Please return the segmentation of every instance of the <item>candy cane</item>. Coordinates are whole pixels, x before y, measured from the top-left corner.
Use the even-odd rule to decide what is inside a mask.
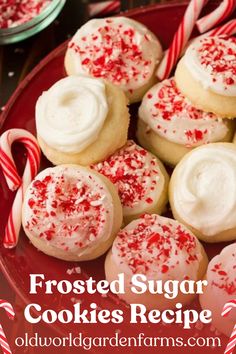
[[[232,354],[236,345],[236,323],[234,327],[225,351],[224,354]],[[236,299],[233,300],[225,304],[221,315],[224,317],[227,317],[233,308],[236,308]]]
[[[120,0],[118,1],[105,1],[97,3],[92,3],[88,5],[88,9],[89,15],[90,17],[99,16],[104,16],[120,11],[121,4]]]
[[[4,354],[10,354],[12,353],[6,336],[3,329],[2,325],[0,323],[0,345]],[[15,313],[11,304],[10,303],[0,299],[0,307],[2,307],[6,312],[9,319],[13,320],[15,316]]]
[[[232,13],[236,6],[236,0],[223,0],[222,2],[214,11],[200,19],[196,22],[198,29],[200,33],[203,33],[214,27],[221,22],[226,18]]]
[[[191,35],[196,22],[204,5],[206,4],[207,0],[191,0],[187,8],[183,18],[174,37],[170,48],[166,51],[164,56],[157,70],[157,77],[161,80],[168,78],[170,74],[180,55],[188,41]]]
[[[40,150],[37,141],[33,135],[25,130],[21,129],[11,129],[2,134],[0,141],[0,164],[9,189],[13,191],[18,188],[12,207],[5,230],[4,247],[8,248],[12,248],[16,246],[18,240],[21,223],[21,212],[24,194],[27,187],[31,181],[36,175],[38,171],[40,163]],[[22,179],[18,174],[12,155],[11,150],[12,144],[15,142],[23,143],[27,151],[27,160]]]
[[[232,20],[223,25],[216,28],[206,33],[206,35],[211,36],[218,36],[223,35],[230,36],[236,34],[236,19]]]

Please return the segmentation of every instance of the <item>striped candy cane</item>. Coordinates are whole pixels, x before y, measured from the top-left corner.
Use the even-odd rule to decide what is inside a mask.
[[[214,27],[225,19],[232,13],[236,6],[236,0],[223,0],[221,3],[214,11],[200,19],[196,22],[198,29],[200,33],[203,33]]]
[[[236,323],[234,327],[225,351],[224,354],[232,354],[236,346]],[[227,317],[233,308],[236,308],[236,299],[233,300],[225,304],[221,315],[224,317]]]
[[[3,329],[1,323],[0,325],[0,345],[2,349],[3,354],[12,354],[9,344]],[[9,319],[13,320],[15,316],[15,313],[12,306],[9,302],[7,302],[4,300],[0,299],[0,307],[4,309],[6,312]]]
[[[187,8],[183,18],[175,35],[174,36],[172,43],[170,47],[166,52],[157,70],[157,77],[161,80],[168,78],[173,68],[182,52],[188,41],[191,35],[196,22],[204,5],[206,4],[207,0],[191,0]]]
[[[90,3],[88,6],[89,17],[100,16],[104,16],[109,15],[113,13],[119,12],[121,7],[121,1],[119,0],[117,1],[104,1],[97,3]]]
[[[211,36],[218,36],[223,35],[230,36],[236,34],[236,19],[232,20],[223,25],[216,28],[206,33],[206,35]]]
[[[2,134],[0,141],[0,164],[2,168],[5,179],[10,190],[14,191],[18,188],[12,207],[5,230],[4,245],[7,248],[11,248],[15,247],[18,241],[19,233],[21,226],[21,213],[24,194],[26,189],[32,180],[36,175],[38,171],[40,163],[40,150],[37,141],[33,135],[27,131],[22,129],[11,129]],[[18,173],[12,156],[11,149],[13,142],[18,142],[23,144],[27,151],[27,160],[22,179]]]

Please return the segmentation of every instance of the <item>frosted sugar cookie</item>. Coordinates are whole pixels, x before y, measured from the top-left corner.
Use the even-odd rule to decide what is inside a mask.
[[[137,136],[140,144],[150,150],[162,160],[171,165],[176,165],[186,153],[197,146],[212,142],[223,141],[231,141],[233,134],[233,123],[228,120],[224,120],[212,113],[208,113],[201,110],[196,109],[191,103],[180,91],[177,87],[174,79],[172,78],[159,83],[151,88],[146,94],[143,99],[139,111],[139,116]]]
[[[205,111],[214,113],[224,118],[236,118],[236,38],[232,37],[204,37],[190,45],[185,54],[178,64],[175,75],[177,85],[183,94],[190,99],[195,106]]]
[[[52,168],[49,168],[41,172],[32,182],[28,188],[25,195],[22,216],[22,223],[26,234],[35,247],[48,255],[68,261],[81,261],[94,259],[105,253],[112,243],[122,223],[122,210],[119,198],[115,188],[110,181],[103,176],[87,168],[74,165],[63,165]]]
[[[156,82],[155,71],[158,64],[162,56],[162,51],[161,46],[156,36],[140,23],[131,19],[124,17],[115,17],[103,19],[94,19],[89,21],[79,29],[69,43],[65,58],[65,67],[68,75],[87,74],[97,78],[100,77],[121,88],[127,95],[131,103],[141,100],[145,92]]]
[[[162,213],[168,200],[168,186],[169,178],[164,166],[156,157],[136,144],[132,141],[128,141],[126,145],[114,154],[104,161],[92,166],[91,167],[108,178],[117,187],[123,208],[124,220],[125,224],[145,213]]]
[[[186,155],[175,168],[170,181],[169,196],[171,206],[174,217],[193,231],[195,235],[206,242],[220,242],[236,240],[236,146],[232,143],[212,143],[195,149]]]
[[[127,105],[127,99],[123,92],[118,88],[101,80],[82,76],[69,76],[55,83],[48,91],[44,92],[39,98],[36,105],[36,124],[38,140],[41,148],[46,157],[55,165],[67,163],[87,165],[101,161],[113,153],[126,143],[129,123],[129,115]]]
[[[185,305],[193,299],[194,294],[184,294],[180,292],[174,299],[168,299],[163,294],[147,292],[140,294],[136,294],[130,289],[133,276],[137,274],[146,276],[147,280],[166,282],[176,280],[180,281],[189,280],[197,281],[203,278],[206,271],[208,261],[204,250],[197,238],[184,226],[177,221],[154,214],[150,215],[146,214],[139,219],[133,221],[118,233],[113,245],[106,258],[105,265],[105,271],[106,277],[109,282],[117,278],[119,273],[124,273],[125,283],[125,293],[118,296],[128,303],[140,303],[145,305],[148,309],[155,308],[162,310],[173,308],[178,301]]]
[[[212,312],[213,325],[221,332],[228,336],[230,336],[234,326],[236,322],[236,308],[232,309],[230,313],[227,317],[222,317],[221,315],[224,305],[232,300],[236,299],[236,242],[224,248],[219,255],[215,256],[209,263],[206,275],[206,280],[209,282],[204,292],[200,297],[200,301],[202,308],[211,310]]]

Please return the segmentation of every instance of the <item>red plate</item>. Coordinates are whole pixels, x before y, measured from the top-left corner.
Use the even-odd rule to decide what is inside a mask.
[[[45,255],[34,248],[22,231],[18,247],[13,250],[6,250],[0,244],[0,259],[1,269],[16,292],[25,303],[39,302],[46,309],[51,308],[55,309],[62,308],[72,309],[72,301],[73,295],[55,296],[43,296],[43,292],[37,297],[29,295],[29,273],[45,273],[45,279],[65,279],[74,280],[79,277],[85,279],[90,276],[97,280],[104,278],[104,271],[103,267],[104,257],[97,260],[80,264],[82,271],[82,275],[70,276],[65,271],[79,264],[64,262]],[[26,78],[20,85],[10,100],[1,118],[2,132],[10,128],[24,128],[35,134],[34,109],[36,101],[41,93],[64,76],[63,61],[66,46],[65,42],[42,61]],[[79,325],[61,325],[57,323],[52,327],[65,334],[69,331],[84,332],[91,335],[102,335],[106,330],[106,335],[113,335],[115,330],[120,330],[122,334],[134,336],[141,332],[151,336],[182,336],[187,337],[193,335],[213,336],[208,326],[201,333],[197,330],[185,331],[180,327],[145,324],[146,325],[129,325],[128,320],[129,309],[115,297],[111,296],[106,298],[96,295],[81,295],[82,306],[88,306],[92,302],[97,303],[99,307],[109,309],[120,308],[127,312],[127,317],[124,323],[119,325]],[[186,4],[176,5],[156,5],[127,12],[126,15],[147,25],[160,39],[164,47],[168,46],[186,8]],[[0,211],[1,219],[0,232],[2,236],[14,195],[8,189],[1,172],[0,175]],[[15,150],[15,155],[18,167],[22,170],[24,165],[24,156],[22,148],[18,146]],[[224,245],[207,245],[206,249],[210,257],[220,251]],[[48,161],[43,158],[41,168],[49,166]],[[214,353],[222,353],[222,348],[217,348]],[[197,301],[190,308],[199,308]],[[160,352],[164,353],[163,347]],[[175,353],[179,352],[176,347]],[[184,348],[180,348],[182,353]]]

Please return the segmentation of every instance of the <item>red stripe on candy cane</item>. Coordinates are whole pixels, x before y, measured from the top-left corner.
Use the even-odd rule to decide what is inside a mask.
[[[196,22],[200,14],[202,9],[208,0],[191,0],[186,10],[183,18],[176,33],[175,34],[172,42],[170,47],[165,53],[163,58],[160,64],[157,69],[157,77],[161,80],[168,78],[173,68],[182,52],[188,41],[191,35]]]
[[[28,151],[28,158],[30,159],[30,163],[31,173],[32,178],[34,178],[35,174],[36,174],[38,169],[39,169],[40,159],[40,150],[38,150],[38,146],[35,145],[34,142],[24,138],[25,139],[20,139],[19,142],[23,143]]]
[[[18,189],[12,209],[9,215],[8,222],[6,226],[5,232],[4,245],[5,248],[12,248],[16,244],[17,236],[17,235],[20,230],[21,224],[20,222],[14,222],[13,215],[13,213],[16,208],[17,207],[13,207],[19,204],[15,202],[21,197],[17,195],[22,192]]]
[[[218,24],[220,23],[230,15],[236,7],[236,0],[223,0],[221,3],[214,11],[207,15],[197,21],[197,26],[200,33],[203,33],[214,27]]]
[[[229,339],[229,341],[225,350],[224,354],[233,354],[234,350],[236,346],[236,323],[233,329],[232,333]],[[225,304],[223,309],[222,314],[221,312],[222,317],[227,317],[230,313],[233,308],[236,308],[236,299],[234,299]]]
[[[112,2],[105,8],[101,11],[99,15],[102,16],[104,16],[120,10],[120,1],[114,1]]]
[[[2,349],[3,354],[12,354],[8,341],[3,329],[2,325],[0,323],[0,346]],[[0,299],[0,307],[4,309],[6,313],[10,320],[13,320],[15,316],[15,313],[13,308],[12,305],[4,300]]]
[[[7,131],[1,136],[0,141],[0,163],[5,178],[8,185],[9,189],[14,190],[18,187],[12,207],[5,230],[5,234],[3,243],[5,248],[11,248],[15,247],[18,241],[21,224],[21,212],[24,195],[26,189],[39,170],[40,160],[40,149],[36,139],[32,134],[25,130],[21,129],[12,129]],[[23,144],[27,152],[27,159],[25,168],[22,179],[18,174],[11,152],[12,143],[17,142]]]
[[[7,171],[7,182],[9,189],[13,190],[13,191],[17,189],[21,183],[21,179],[17,172],[16,171],[16,167],[15,165],[5,152],[0,148],[0,161],[2,165],[3,166],[4,166]]]
[[[230,36],[236,34],[236,19],[232,20],[223,25],[216,28],[206,33],[206,35],[212,36],[216,36],[223,35]]]
[[[120,0],[116,0],[118,1],[105,1],[97,3],[92,3],[88,5],[88,9],[89,15],[90,17],[99,16],[104,16],[120,11],[121,4]]]
[[[7,169],[7,165],[4,165],[4,167],[2,167],[5,178],[9,178],[8,179],[14,186],[14,190],[18,188],[19,187],[15,187],[18,186],[18,179],[13,175],[9,172],[9,169]],[[2,162],[2,166],[4,162],[2,160],[1,164]]]
[[[225,317],[231,312],[232,308],[236,308],[236,299],[235,299],[233,300],[232,300],[228,302],[225,304],[221,315],[224,317]]]

